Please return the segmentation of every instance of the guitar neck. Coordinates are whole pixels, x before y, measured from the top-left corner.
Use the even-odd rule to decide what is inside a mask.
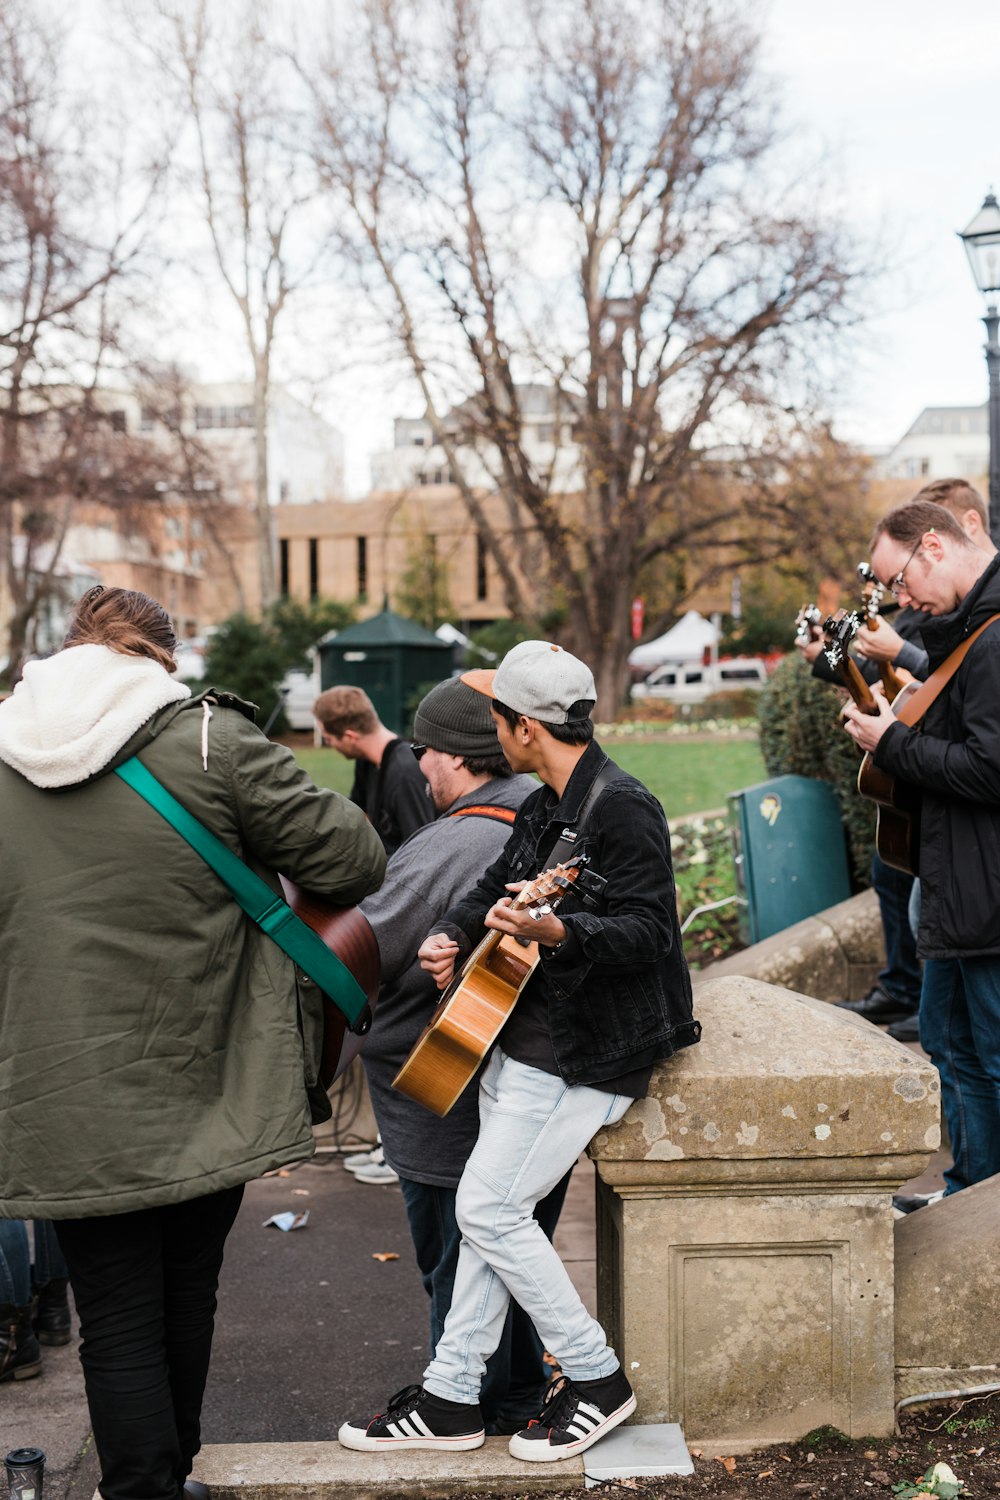
[[[836,669],[857,707],[864,713],[875,715],[878,711],[875,701],[868,684],[863,677],[853,659],[845,655],[837,665]]]

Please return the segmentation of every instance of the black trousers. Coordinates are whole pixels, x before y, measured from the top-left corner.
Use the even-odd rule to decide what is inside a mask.
[[[81,1359],[93,1431],[101,1468],[100,1494],[107,1500],[177,1500],[200,1445],[200,1415],[210,1358],[218,1282],[226,1238],[239,1211],[243,1185],[174,1205],[117,1215],[58,1221],[55,1228],[66,1260],[81,1328]]]

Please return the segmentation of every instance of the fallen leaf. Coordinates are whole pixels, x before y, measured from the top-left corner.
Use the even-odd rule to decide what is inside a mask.
[[[394,1252],[374,1252],[371,1257],[380,1262],[387,1262],[399,1260],[399,1255]]]
[[[703,1452],[700,1448],[692,1447],[688,1449],[692,1457],[697,1458],[702,1457]]]
[[[866,1450],[863,1455],[865,1459],[871,1460],[876,1459],[878,1455],[876,1450]]]
[[[736,1458],[729,1456],[725,1457],[717,1456],[717,1461],[721,1463],[728,1473],[732,1474],[735,1470],[736,1466]]]
[[[276,1175],[281,1178],[286,1178],[291,1176],[291,1172],[285,1169],[279,1169]]]
[[[757,1479],[766,1479],[774,1476],[774,1470],[767,1470],[759,1473],[758,1472]]]
[[[310,1196],[310,1190],[302,1189],[293,1189],[291,1191],[292,1195],[299,1196]]]

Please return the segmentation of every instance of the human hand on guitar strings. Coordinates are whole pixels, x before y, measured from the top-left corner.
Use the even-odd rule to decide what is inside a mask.
[[[862,750],[870,752],[875,750],[885,732],[896,722],[896,717],[886,697],[881,684],[875,684],[872,688],[872,694],[878,710],[878,714],[866,714],[853,704],[849,704],[843,713],[845,730]]]
[[[455,960],[459,952],[458,944],[444,933],[434,933],[427,938],[418,950],[417,956],[422,968],[432,975],[438,988],[442,990],[446,988],[454,976]]]
[[[880,662],[894,662],[905,643],[902,637],[889,625],[881,618],[875,630],[864,624],[857,630],[856,641],[860,652],[869,660]]]
[[[490,910],[484,919],[485,925],[511,935],[533,941],[544,947],[556,947],[566,938],[566,929],[562,921],[553,913],[542,908],[512,908],[512,897],[500,899]],[[516,894],[524,888],[526,882],[507,883],[506,888]]]

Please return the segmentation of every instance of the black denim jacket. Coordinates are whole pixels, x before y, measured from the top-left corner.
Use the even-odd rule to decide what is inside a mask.
[[[700,1024],[693,1019],[691,983],[680,939],[668,829],[661,806],[640,782],[614,766],[615,778],[597,799],[574,848],[607,883],[602,895],[588,902],[575,886],[557,910],[568,934],[556,952],[542,948],[542,959],[528,985],[546,987],[552,1045],[561,1076],[570,1084],[591,1085],[664,1059],[700,1037]],[[483,936],[483,916],[506,893],[506,883],[530,879],[545,868],[551,849],[565,827],[574,825],[589,788],[608,756],[594,741],[576,765],[561,800],[545,785],[522,804],[505,848],[468,897],[451,909],[433,930],[448,932],[465,952]]]

